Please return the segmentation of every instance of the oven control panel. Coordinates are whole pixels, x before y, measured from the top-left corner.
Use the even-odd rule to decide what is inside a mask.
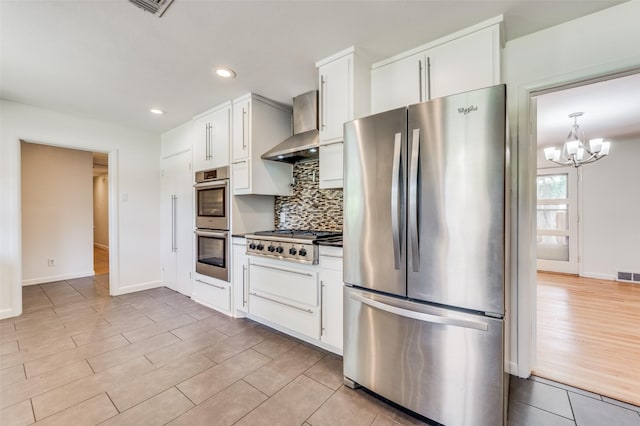
[[[257,255],[272,258],[293,261],[301,263],[318,264],[318,255],[317,246],[309,242],[289,241],[276,241],[264,239],[247,238],[246,243],[246,254],[251,255]]]

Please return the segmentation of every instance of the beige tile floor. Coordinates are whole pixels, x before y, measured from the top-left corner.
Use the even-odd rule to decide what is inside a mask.
[[[115,297],[108,296],[108,275],[98,276],[25,287],[23,291],[24,313],[20,317],[1,320],[0,357],[0,425],[114,425],[304,425],[373,425],[416,424],[420,422],[360,390],[356,391],[343,387],[341,358],[248,320],[230,318],[200,305],[169,289],[161,288]]]

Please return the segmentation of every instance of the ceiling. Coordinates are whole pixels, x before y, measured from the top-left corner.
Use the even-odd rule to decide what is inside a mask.
[[[521,0],[485,1],[253,1],[175,0],[162,18],[144,12],[126,0],[46,0],[42,1],[0,0],[0,98],[24,103],[157,133],[171,129],[207,109],[250,90],[286,104],[293,96],[317,87],[315,62],[352,45],[359,46],[374,62],[501,14],[505,15],[505,39],[509,40],[618,4],[621,0],[557,1]],[[213,74],[212,69],[223,64],[237,71],[237,78],[224,82]],[[165,109],[166,115],[156,116],[148,112],[151,107]]]
[[[640,136],[640,73],[582,86],[545,94],[537,97],[537,129],[538,147],[554,145],[561,148],[574,121],[567,116],[574,112],[584,112],[583,116],[578,118],[578,123],[587,140],[595,138],[601,138],[614,142],[618,139]]]

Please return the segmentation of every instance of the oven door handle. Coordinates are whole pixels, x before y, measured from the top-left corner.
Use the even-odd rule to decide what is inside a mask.
[[[213,231],[195,230],[194,232],[196,236],[212,237],[223,238],[227,238],[228,236],[228,232],[217,232]]]
[[[221,180],[220,180],[204,182],[197,183],[192,186],[197,189],[203,189],[222,186],[227,186],[228,184],[228,179],[223,179]]]

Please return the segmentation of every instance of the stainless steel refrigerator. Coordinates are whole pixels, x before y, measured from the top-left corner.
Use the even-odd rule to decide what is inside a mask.
[[[346,123],[344,129],[345,182],[344,187],[344,368],[345,384],[362,386],[412,411],[445,425],[503,425],[506,420],[506,377],[504,372],[505,252],[507,223],[505,209],[506,156],[505,117],[506,87],[499,85],[430,101],[374,115]]]

